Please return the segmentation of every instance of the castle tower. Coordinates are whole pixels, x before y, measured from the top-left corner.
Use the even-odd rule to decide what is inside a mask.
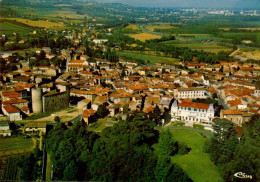
[[[171,114],[172,118],[173,116],[177,116],[178,114],[178,105],[177,100],[174,100],[174,101],[171,108]]]
[[[43,112],[42,103],[42,89],[40,88],[33,88],[32,91],[32,105],[33,113],[41,113]]]

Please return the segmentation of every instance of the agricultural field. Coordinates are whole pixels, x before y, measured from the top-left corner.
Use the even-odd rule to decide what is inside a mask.
[[[237,28],[240,30],[255,31],[260,31],[260,27],[250,27],[252,28],[249,27],[247,28]]]
[[[16,137],[14,138],[0,138],[0,156],[4,156],[9,155],[18,154],[30,151],[32,151],[34,147],[34,140],[32,139],[26,138],[22,138]]]
[[[146,63],[154,64],[158,62],[173,63],[178,63],[179,61],[178,59],[166,57],[151,55],[146,55],[145,52],[143,53],[136,51],[120,51],[116,53],[118,54],[118,55],[122,57],[124,57],[128,59],[137,60],[142,60]]]
[[[201,43],[195,44],[197,43],[192,43],[190,44],[176,44],[173,46],[180,47],[187,47],[192,49],[193,50],[199,50],[199,51],[203,50],[205,52],[217,53],[221,51],[231,51],[232,49],[233,48],[229,48],[224,46],[220,46],[216,44]]]
[[[3,21],[4,22],[0,22],[0,34],[4,34],[9,36],[13,34],[14,33],[18,33],[23,36],[24,35],[28,35],[28,34],[33,32],[33,29],[32,29],[28,27],[24,27],[20,25],[17,25],[11,22],[7,22]]]
[[[18,18],[7,18],[5,19],[14,20],[21,23],[25,24],[29,26],[35,27],[46,28],[64,27],[65,26],[64,24],[48,21],[38,20],[40,21],[35,21],[26,19]]]
[[[184,155],[176,155],[171,158],[172,162],[176,163],[182,167],[182,168],[189,176],[194,182],[200,182],[204,181],[204,182],[208,181],[215,182],[220,182],[224,181],[221,176],[217,168],[214,163],[210,160],[210,155],[206,153],[202,150],[204,150],[204,146],[207,139],[205,138],[199,133],[195,131],[184,130],[180,129],[173,129],[171,131],[174,137],[177,141],[181,143],[185,143],[191,150],[188,154]]]
[[[128,29],[139,30],[139,29],[136,24],[130,24],[124,28]]]
[[[64,18],[77,19],[81,19],[88,18],[87,15],[80,15],[75,13],[77,12],[71,11],[67,10],[69,11],[54,11],[50,14],[46,15],[48,17],[55,17]]]
[[[158,39],[162,38],[162,36],[153,34],[152,33],[142,32],[144,33],[134,34],[129,34],[127,35],[137,40],[139,40],[143,42],[145,42],[147,40]]]
[[[165,24],[161,23],[163,24],[150,24],[145,26],[148,30],[153,31],[156,29],[168,29],[179,28],[177,27],[172,26],[169,24]]]
[[[178,35],[174,35],[176,36],[176,40],[174,40],[162,42],[164,44],[173,45],[177,47],[187,47],[192,49],[193,50],[202,50],[206,52],[217,53],[221,51],[230,51],[233,49],[231,48],[226,46],[218,45],[225,38],[214,37],[213,35],[207,34],[180,34]],[[225,39],[225,40],[229,40],[227,39]]]

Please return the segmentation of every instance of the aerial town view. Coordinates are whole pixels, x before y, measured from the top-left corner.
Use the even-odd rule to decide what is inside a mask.
[[[260,0],[254,0],[76,0],[0,0],[0,181],[96,181],[193,182],[260,182]]]

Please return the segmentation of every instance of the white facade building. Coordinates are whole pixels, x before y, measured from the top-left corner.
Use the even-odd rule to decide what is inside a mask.
[[[206,90],[203,88],[178,88],[176,93],[174,94],[176,95],[178,99],[186,99],[186,98],[190,99],[194,99],[198,98],[205,99],[209,97],[209,95],[208,95]]]
[[[214,109],[213,104],[196,103],[192,102],[188,102],[184,101],[181,103],[177,103],[177,100],[175,100],[171,108],[171,112],[172,120],[179,120],[188,122],[192,122],[205,125],[211,125],[214,118]]]

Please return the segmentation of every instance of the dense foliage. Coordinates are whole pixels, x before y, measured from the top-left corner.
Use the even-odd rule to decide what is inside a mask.
[[[162,132],[159,138],[159,132],[154,129],[155,123],[148,119],[144,113],[139,113],[128,117],[127,121],[122,120],[113,126],[105,129],[98,135],[88,131],[86,126],[82,123],[78,122],[70,129],[61,123],[57,123],[57,127],[49,132],[47,139],[47,151],[51,156],[54,172],[54,180],[64,180],[68,181],[75,180],[114,181],[191,181],[189,178],[178,165],[172,164],[170,157],[178,152],[178,144],[174,139],[172,135],[169,131]],[[158,150],[154,150],[154,144],[158,145]]]
[[[217,120],[213,126],[215,133],[213,138],[212,138],[207,151],[211,154],[212,159],[220,168],[224,178],[227,181],[239,181],[239,178],[234,177],[234,174],[238,172],[242,172],[248,175],[252,175],[252,179],[256,181],[260,180],[260,133],[260,115],[254,115],[248,123],[243,126],[244,133],[240,139],[237,136],[234,125],[232,122],[222,119]],[[253,181],[248,179],[244,179],[243,181]]]

